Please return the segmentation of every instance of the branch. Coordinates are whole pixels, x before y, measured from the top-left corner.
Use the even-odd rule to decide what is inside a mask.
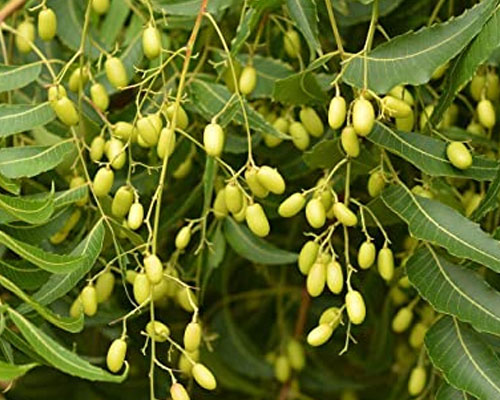
[[[23,6],[25,4],[26,0],[11,0],[1,9],[0,10],[0,24],[12,14],[17,10]]]

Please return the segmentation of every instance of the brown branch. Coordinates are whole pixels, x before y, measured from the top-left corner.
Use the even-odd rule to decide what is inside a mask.
[[[26,0],[11,0],[1,9],[0,10],[0,24],[12,14],[17,10],[23,6],[25,4]]]

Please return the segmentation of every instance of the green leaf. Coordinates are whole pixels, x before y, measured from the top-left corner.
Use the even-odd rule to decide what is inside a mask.
[[[17,262],[9,261],[9,263],[0,260],[0,275],[4,276],[13,282],[22,289],[29,290],[34,290],[38,288],[48,280],[49,273],[41,269],[26,262]]]
[[[292,19],[305,38],[310,50],[310,59],[314,58],[315,53],[321,54],[321,45],[318,38],[319,31],[318,26],[318,17],[316,4],[314,0],[287,0],[288,11]]]
[[[465,400],[469,400],[470,398],[466,393],[457,389],[445,382],[443,382],[440,386],[436,394],[435,400],[459,400],[457,399]]]
[[[497,6],[496,10],[477,36],[452,64],[448,71],[443,91],[435,108],[431,117],[432,124],[436,125],[441,119],[443,114],[451,104],[456,95],[473,77],[478,66],[487,61],[490,56],[500,45],[500,6]]]
[[[54,168],[62,162],[64,157],[74,149],[74,145],[72,140],[66,140],[58,143],[52,146],[34,146],[12,147],[0,149],[0,172],[9,178],[31,177]]]
[[[3,361],[0,361],[0,381],[11,381],[20,377],[24,375],[33,368],[39,364],[33,363],[22,365],[16,365],[7,363]]]
[[[339,13],[338,24],[342,26],[350,26],[365,22],[370,20],[372,12],[372,7],[355,1],[333,0],[332,1],[335,11]],[[379,16],[382,17],[394,11],[399,5],[406,0],[379,0]]]
[[[0,187],[6,191],[10,193],[15,195],[19,195],[20,193],[21,188],[19,183],[6,177],[2,174],[0,174]]]
[[[21,197],[16,197],[0,194],[0,209],[12,216],[17,220],[23,221],[30,224],[40,224],[46,222],[50,217],[54,211],[54,194],[50,193],[39,199],[28,199]]]
[[[235,96],[232,95],[225,86],[196,79],[190,84],[190,95],[194,104],[201,110],[203,116],[209,121],[224,108],[227,107],[225,111],[220,116],[218,121],[221,125],[225,125],[231,122],[237,123],[239,125],[244,125],[244,119],[240,103]],[[251,129],[264,133],[268,133],[286,140],[291,139],[277,130],[269,123],[257,112],[244,101],[249,123]],[[227,102],[231,102],[229,106],[226,106]]]
[[[20,65],[0,65],[0,92],[21,88],[36,80],[40,74],[42,65],[41,61],[33,63]]]
[[[439,312],[454,315],[460,320],[469,323],[478,331],[500,335],[500,294],[489,285],[475,272],[462,266],[456,265],[437,255],[431,247],[427,246],[418,250],[408,261],[406,268],[410,281],[424,298]]]
[[[435,367],[442,371],[447,381],[457,388],[472,394],[482,400],[497,400],[500,396],[500,360],[488,345],[482,339],[480,335],[467,325],[449,317],[444,317],[432,326],[426,335],[425,344],[430,358]]]
[[[222,229],[222,225],[218,224],[216,229],[210,239],[212,246],[208,248],[207,265],[210,270],[218,268],[222,262],[224,258],[226,251],[226,240],[223,234]]]
[[[83,255],[81,256],[69,256],[52,253],[47,252],[39,248],[22,242],[11,237],[4,232],[0,231],[0,243],[4,245],[23,258],[44,270],[57,274],[64,274],[80,268],[87,264],[87,257]]]
[[[5,277],[0,275],[0,285],[14,294],[31,307],[46,320],[56,326],[66,331],[74,333],[79,332],[83,329],[84,320],[83,313],[77,318],[65,317],[58,315],[49,309],[40,304],[34,300],[24,292],[16,285]]]
[[[125,23],[130,12],[130,8],[125,0],[112,0],[108,11],[102,23],[99,36],[102,40],[107,49],[111,49],[116,42],[121,31],[124,27]]]
[[[446,148],[447,144],[443,141],[422,134],[397,131],[380,123],[376,123],[375,127],[367,137],[367,139],[376,144],[401,157],[411,163],[423,172],[433,176],[442,176],[475,179],[481,181],[495,179],[498,172],[499,166],[495,161],[489,160],[479,157],[473,157],[473,164],[468,170],[460,170],[452,166],[446,156]]]
[[[122,375],[113,375],[100,368],[93,365],[76,354],[62,346],[53,339],[30,322],[20,314],[12,309],[8,309],[8,314],[23,336],[39,356],[40,356],[52,366],[70,375],[85,379],[92,381],[113,382],[117,383],[121,382],[127,377],[128,369],[128,364],[126,364],[126,368]]]
[[[32,129],[38,126],[46,124],[55,118],[55,114],[50,106],[48,102],[44,103],[38,104],[0,104],[0,137],[4,137],[21,132]]]
[[[305,163],[311,168],[320,168],[322,169],[331,168],[346,157],[345,156],[340,147],[340,139],[338,138],[321,141],[314,145],[311,149],[304,152],[303,157]]]
[[[289,264],[293,263],[297,261],[298,255],[294,253],[280,249],[262,239],[255,236],[245,225],[237,223],[234,219],[227,217],[224,222],[224,231],[226,239],[232,248],[242,257],[254,262],[268,265]]]
[[[71,252],[72,257],[86,255],[87,262],[79,268],[68,274],[53,274],[50,278],[37,292],[33,294],[32,298],[43,305],[49,304],[68,293],[71,289],[75,287],[81,279],[83,279],[93,266],[102,249],[105,233],[104,222],[101,218],[94,226],[83,241]],[[28,312],[30,308],[24,305],[17,310],[22,313]]]
[[[479,221],[489,212],[497,208],[498,206],[498,195],[500,191],[500,170],[499,170],[494,180],[490,184],[487,191],[485,196],[479,205],[474,211],[470,217],[473,221]]]
[[[293,105],[315,104],[322,105],[329,99],[322,87],[318,82],[317,75],[311,71],[306,70],[282,79],[276,80],[273,93],[273,100],[286,104]]]
[[[262,15],[262,11],[257,9],[250,7],[246,10],[245,15],[241,21],[238,25],[236,33],[231,43],[231,53],[233,56],[238,53],[241,48],[261,19]]]
[[[168,15],[185,16],[194,17],[200,12],[201,0],[153,0],[154,9],[165,13]],[[207,12],[214,14],[218,14],[229,7],[233,2],[233,0],[211,0],[207,2]]]
[[[437,201],[414,195],[405,185],[395,185],[386,189],[382,194],[382,199],[388,207],[407,223],[411,234],[419,239],[431,242],[447,249],[449,253],[458,257],[472,260],[500,273],[500,246],[498,241],[492,238],[477,225],[453,209]]]
[[[365,64],[367,69],[367,87],[377,93],[385,93],[398,84],[420,85],[428,82],[437,68],[443,65],[458,54],[479,32],[490,16],[496,4],[496,0],[485,0],[465,12],[460,16],[441,23],[399,36],[377,47],[368,54],[366,58],[359,56],[355,57],[347,66],[343,76],[343,80],[353,86],[360,88],[364,86]]]

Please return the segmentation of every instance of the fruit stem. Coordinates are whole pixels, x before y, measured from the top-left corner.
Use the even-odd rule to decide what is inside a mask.
[[[0,24],[7,18],[17,10],[23,6],[26,1],[27,0],[11,0],[1,9],[0,10]]]

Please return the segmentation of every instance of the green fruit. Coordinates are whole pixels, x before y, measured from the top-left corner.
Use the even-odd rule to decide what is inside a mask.
[[[368,241],[363,242],[360,247],[358,251],[358,257],[357,255],[358,264],[361,269],[367,269],[371,267],[375,261],[376,255],[376,247],[372,242],[367,240]]]
[[[361,324],[364,320],[366,316],[366,309],[364,300],[360,292],[353,290],[349,290],[345,297],[345,301],[346,309],[348,316],[350,320],[353,324],[357,325]]]
[[[329,324],[324,323],[319,325],[309,332],[307,339],[308,344],[314,347],[320,346],[328,341],[333,334],[334,328]]]
[[[44,8],[43,10],[39,12],[38,17],[38,34],[42,40],[47,41],[51,40],[55,37],[57,30],[57,19],[56,15],[52,9],[48,8]]]
[[[225,200],[225,188],[222,188],[217,194],[214,201],[213,206],[213,211],[214,215],[217,219],[221,219],[227,216],[228,215],[228,211],[227,206]]]
[[[420,125],[420,130],[425,130],[429,122],[429,120],[434,111],[434,105],[429,105],[425,107],[420,116],[419,127]]]
[[[393,278],[394,274],[394,256],[392,250],[387,247],[383,247],[379,252],[377,260],[378,270],[379,274],[385,281],[389,281]]]
[[[114,288],[115,280],[114,274],[110,271],[106,271],[99,276],[96,281],[95,288],[96,292],[97,302],[100,303],[107,301],[110,297],[112,293]]]
[[[472,164],[473,160],[470,152],[464,144],[460,142],[452,142],[447,146],[446,151],[447,157],[452,165],[457,168],[463,170],[468,169]]]
[[[341,317],[341,313],[339,308],[337,307],[330,307],[325,310],[322,313],[320,317],[319,321],[319,325],[326,324],[332,326],[334,330],[340,323]]]
[[[410,91],[403,86],[401,85],[397,85],[392,89],[390,90],[389,95],[393,96],[395,98],[403,101],[409,105],[409,106],[413,106],[415,102],[413,96]]]
[[[479,123],[486,128],[490,129],[494,127],[496,123],[496,116],[495,109],[491,101],[487,99],[482,99],[477,105],[476,111],[477,113]]]
[[[356,215],[343,203],[338,202],[333,205],[333,211],[334,215],[340,223],[346,226],[351,227],[357,225],[358,220]]]
[[[151,60],[156,58],[160,55],[161,51],[161,38],[160,33],[158,29],[152,26],[149,26],[143,31],[142,40],[143,51],[146,57]]]
[[[382,111],[388,115],[388,116],[396,118],[405,118],[409,117],[412,113],[411,107],[404,101],[392,96],[388,95],[383,97],[381,101]]]
[[[242,222],[245,220],[246,216],[246,210],[248,206],[248,201],[246,197],[244,195],[241,209],[238,212],[233,214],[234,219],[238,222]]]
[[[346,119],[347,112],[346,111],[347,108],[345,99],[341,96],[336,96],[331,99],[329,106],[328,115],[328,121],[331,128],[336,130],[340,128],[344,123]]]
[[[279,215],[285,218],[293,217],[297,214],[304,208],[306,201],[305,196],[300,193],[295,193],[291,195],[281,203],[278,209]]]
[[[146,331],[149,337],[156,342],[165,342],[170,335],[170,330],[167,325],[159,321],[150,321],[146,326]]]
[[[86,204],[88,200],[88,193],[87,184],[86,180],[82,177],[80,176],[76,176],[71,179],[69,186],[70,189],[75,189],[80,187],[85,186],[85,193],[84,197],[77,201],[76,204],[78,206],[82,206]]]
[[[126,142],[128,141],[136,135],[135,129],[133,125],[127,122],[119,121],[113,127],[113,132],[112,130],[113,135],[122,140]]]
[[[239,80],[239,87],[240,91],[243,95],[247,95],[251,93],[255,88],[257,84],[257,71],[252,65],[248,65],[243,68]]]
[[[181,288],[183,289],[178,290],[176,294],[176,298],[180,306],[186,311],[191,313],[194,312],[195,308],[193,307],[197,306],[197,300],[190,288],[186,287]]]
[[[109,57],[105,63],[105,72],[108,80],[112,86],[118,89],[126,87],[128,83],[127,73],[124,66],[122,62],[119,58],[115,57]]]
[[[290,124],[289,129],[289,133],[292,137],[292,141],[296,148],[300,150],[305,150],[309,147],[310,141],[309,134],[305,128],[302,123],[294,121]]]
[[[308,292],[311,297],[317,297],[322,294],[324,290],[326,282],[326,265],[321,262],[315,262],[310,269],[308,275],[307,274],[306,287]]]
[[[173,400],[190,400],[190,397],[183,385],[177,382],[176,382],[171,385],[170,390],[170,395],[172,399]]]
[[[59,99],[63,97],[67,97],[67,93],[63,85],[52,85],[48,90],[48,99],[52,106],[52,103],[56,103]]]
[[[110,0],[92,0],[92,8],[97,14],[101,15],[107,13],[108,10],[110,6]]]
[[[127,345],[124,339],[117,339],[113,341],[108,350],[106,360],[107,366],[110,371],[114,373],[118,372],[122,367],[124,363],[127,349]]]
[[[411,308],[407,307],[402,307],[396,314],[392,321],[392,330],[396,333],[402,333],[408,329],[412,321],[413,317],[413,313]]]
[[[73,318],[78,318],[83,312],[83,307],[80,295],[74,300],[74,301],[71,306],[69,311],[69,315]]]
[[[484,127],[480,124],[477,122],[473,121],[472,120],[466,128],[467,131],[475,135],[482,136],[484,136],[485,132]]]
[[[344,278],[342,268],[340,264],[336,261],[332,260],[327,264],[326,269],[326,281],[328,289],[334,294],[341,294],[344,284]]]
[[[105,88],[102,84],[98,83],[96,83],[91,86],[90,91],[91,99],[95,106],[102,111],[106,111],[109,106],[109,97],[107,92]]]
[[[210,123],[205,127],[203,137],[203,142],[206,153],[210,156],[214,157],[218,157],[222,154],[224,146],[225,139],[225,135],[223,129],[219,124],[215,123]]]
[[[176,139],[176,135],[174,130],[170,127],[166,127],[161,130],[157,146],[157,154],[160,159],[164,159],[166,156],[170,157],[175,149]]]
[[[115,138],[111,138],[105,145],[105,152],[108,159],[113,169],[117,170],[121,169],[125,165],[127,158],[127,154],[124,148],[124,143],[120,140]]]
[[[116,192],[112,202],[111,209],[113,215],[118,218],[123,218],[128,214],[134,200],[134,192],[129,186],[125,185],[119,188]]]
[[[186,327],[184,333],[183,339],[184,347],[187,351],[191,352],[195,351],[199,348],[201,341],[202,332],[201,325],[196,322],[190,322]]]
[[[35,39],[35,27],[31,22],[27,21],[23,21],[18,25],[17,29],[17,33],[15,37],[15,43],[17,48],[19,52],[24,53],[29,53],[32,49],[32,45]]]
[[[289,380],[291,373],[291,367],[288,358],[284,355],[280,355],[280,356],[276,358],[274,366],[274,372],[275,376],[278,381],[283,383]]]
[[[284,134],[287,134],[289,130],[289,125],[290,125],[287,119],[282,117],[278,117],[273,123],[273,127],[280,132]]]
[[[303,107],[299,114],[300,119],[304,127],[308,133],[312,136],[317,137],[321,137],[324,133],[324,126],[322,121],[317,113],[313,108],[309,107]]]
[[[298,264],[300,272],[304,275],[308,274],[312,266],[315,262],[318,256],[319,248],[320,248],[319,244],[311,240],[306,242],[302,248],[299,254],[298,260]]]
[[[431,79],[436,80],[440,79],[444,74],[448,68],[450,64],[446,63],[436,68],[436,69],[433,74],[432,73]]]
[[[415,185],[411,190],[414,194],[419,196],[431,199],[435,197],[434,196],[433,193],[429,190],[420,185]]]
[[[97,295],[96,290],[94,286],[89,285],[84,288],[80,294],[81,302],[82,302],[83,312],[88,316],[92,316],[96,314],[98,304],[97,299]]]
[[[93,189],[96,196],[101,197],[106,196],[110,191],[114,181],[114,173],[110,168],[106,167],[101,167],[97,172],[94,177],[93,184]]]
[[[238,186],[235,182],[231,182],[226,185],[224,193],[225,197],[225,202],[228,210],[232,213],[238,213],[241,209],[243,205],[243,194]]]
[[[155,146],[158,142],[160,134],[162,127],[162,122],[160,117],[156,114],[152,114],[145,117],[138,118],[136,125],[137,127],[138,137],[142,139],[147,146],[150,147]],[[165,145],[168,143],[166,141]]]
[[[428,328],[427,327],[424,323],[420,322],[414,324],[409,337],[409,343],[412,348],[417,349],[421,348],[424,342],[425,336],[427,332]]]
[[[105,141],[104,137],[100,136],[96,136],[92,141],[90,147],[90,159],[94,162],[100,161],[102,158],[104,154],[104,150],[106,141]]]
[[[61,122],[68,126],[72,126],[76,125],[79,121],[79,115],[72,101],[67,97],[61,97],[60,99],[50,104]]]
[[[146,302],[149,298],[151,293],[151,286],[150,281],[147,276],[143,273],[138,273],[135,278],[133,285],[133,290],[134,298],[137,304],[141,305]]]
[[[488,99],[493,101],[497,100],[500,96],[500,86],[499,77],[495,71],[488,71],[486,75],[486,96]]]
[[[195,381],[203,388],[207,390],[215,390],[217,383],[215,378],[211,371],[207,367],[200,363],[196,363],[192,368],[191,372]]]
[[[384,188],[386,183],[385,181],[383,172],[379,170],[372,173],[369,178],[367,186],[368,192],[371,197],[376,197],[381,193]]]
[[[76,92],[83,90],[83,89],[88,81],[89,78],[88,69],[85,67],[81,68],[76,68],[72,73],[70,76],[69,83],[68,81],[68,86],[71,91]]]
[[[175,244],[176,248],[181,250],[185,249],[188,245],[190,241],[191,237],[191,228],[189,225],[182,227],[176,236],[175,240]]]
[[[366,98],[360,97],[354,101],[352,112],[352,124],[355,131],[358,135],[362,136],[366,136],[372,131],[375,121],[375,112],[373,107],[371,103]]]
[[[261,198],[265,198],[269,194],[269,190],[264,187],[260,182],[257,176],[258,171],[254,168],[250,168],[245,171],[245,180],[251,191],[254,195]]]
[[[486,76],[482,74],[476,74],[472,79],[470,85],[470,93],[472,97],[474,100],[479,102],[481,99],[483,94],[483,90],[485,89],[486,80]]]
[[[283,194],[286,186],[285,182],[283,178],[277,169],[272,168],[268,166],[263,166],[258,169],[257,174],[257,178],[259,183],[266,189],[271,192],[275,194]]]
[[[290,339],[287,344],[287,354],[290,365],[293,369],[297,371],[301,371],[305,366],[306,362],[306,358],[303,346],[298,340],[294,339]]]
[[[137,230],[142,225],[144,217],[144,209],[141,203],[137,202],[135,202],[130,208],[127,220],[128,227],[132,230]]]
[[[176,179],[182,179],[188,176],[192,169],[193,163],[192,158],[188,158],[181,163],[172,174],[172,176]]]
[[[260,237],[264,237],[268,235],[270,231],[270,227],[269,222],[265,213],[261,205],[257,203],[255,203],[248,206],[246,210],[246,221],[249,228],[255,235]]]
[[[401,131],[406,132],[411,132],[413,129],[415,122],[415,115],[413,111],[407,116],[409,117],[401,118],[396,118],[395,120],[396,128]]]
[[[424,390],[427,380],[426,371],[424,367],[419,366],[414,368],[411,372],[408,384],[408,391],[411,396],[416,396],[420,394]]]
[[[321,228],[325,224],[326,220],[326,214],[324,206],[322,202],[319,198],[313,198],[307,203],[305,212],[307,221],[312,227],[316,229]]]
[[[183,107],[179,104],[179,106],[177,112],[176,127],[182,129],[180,130],[184,130],[188,127],[189,123],[189,118],[186,112]],[[174,103],[170,104],[166,109],[167,116],[170,122],[172,122],[174,113],[175,105]]]
[[[286,54],[291,58],[297,58],[301,51],[301,42],[299,34],[295,30],[291,29],[284,33],[283,44]]]
[[[348,156],[354,158],[358,157],[360,152],[360,146],[358,136],[353,127],[351,126],[346,126],[341,133],[341,144],[343,149]]]
[[[146,275],[149,280],[152,284],[158,284],[163,278],[163,266],[161,261],[158,256],[154,255],[155,254],[150,254],[144,258],[143,262]]]

